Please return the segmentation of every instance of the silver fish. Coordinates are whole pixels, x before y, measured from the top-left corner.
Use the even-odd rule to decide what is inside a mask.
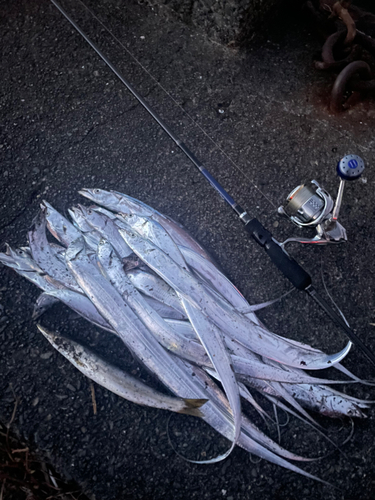
[[[73,223],[76,227],[81,233],[90,249],[95,250],[102,236],[101,234],[90,226],[86,220],[83,213],[79,207],[74,207],[71,209],[67,209],[72,219]]]
[[[38,300],[36,309],[34,311],[34,319],[42,313],[46,305],[51,306],[57,301],[62,302],[86,319],[96,325],[112,333],[116,333],[98,312],[91,302],[84,296],[68,289],[61,288],[61,285],[57,283],[53,286],[45,279],[45,275],[39,275],[33,271],[33,266],[29,264],[31,259],[28,253],[23,251],[19,252],[15,252],[9,248],[8,252],[12,252],[14,257],[10,257],[0,253],[0,261],[7,265],[10,265],[9,258],[13,260],[17,258],[18,263],[15,267],[22,268],[26,273],[19,272],[43,289],[49,291],[41,295]],[[281,369],[276,366],[272,368],[259,361],[253,356],[250,360],[244,357],[233,356],[233,364],[236,373],[266,380],[294,383],[326,384],[331,383],[345,383],[342,381],[332,381],[324,379],[317,379],[308,376],[302,371],[298,374],[294,374]],[[180,350],[178,348],[181,344],[179,340],[174,337],[175,346],[174,350],[178,349],[177,353],[181,356],[191,351],[191,356],[196,356],[196,361],[198,361],[204,366],[210,366],[201,346],[196,346],[193,348],[186,348],[183,343]],[[197,340],[196,335],[191,325],[185,321],[167,320],[173,327],[174,332],[188,338]],[[241,355],[245,356],[248,354],[245,350]]]
[[[141,236],[146,239],[150,240],[155,245],[164,251],[172,260],[185,269],[187,269],[187,265],[179,249],[171,237],[161,224],[149,218],[139,216],[134,214],[130,215],[126,214],[121,214],[117,216],[119,221],[124,221],[128,226],[122,229],[128,230],[129,226]]]
[[[181,397],[186,397],[180,395],[181,391],[197,391],[203,396],[199,398],[204,400],[205,386],[198,388],[192,375],[182,368],[186,364],[177,358],[167,354],[142,325],[138,318],[131,313],[130,309],[99,271],[85,253],[82,244],[77,241],[68,249],[67,256],[68,266],[75,275],[77,280],[101,312],[117,331],[123,340],[142,362],[147,366],[174,392]],[[233,425],[230,414],[225,413],[210,401],[202,409],[204,419],[225,436],[233,440]],[[289,468],[294,466],[271,454],[260,445],[254,442],[250,437],[241,434],[241,443],[246,440],[246,448],[263,456],[273,456],[272,460]],[[229,451],[224,454],[211,460],[202,462],[211,463],[221,460],[228,455]]]
[[[43,200],[41,207],[44,212],[47,223],[47,226],[52,235],[63,245],[66,247],[73,241],[81,236],[79,231],[64,217],[57,211],[47,202]]]
[[[34,221],[31,229],[28,233],[29,243],[33,258],[40,268],[54,279],[69,288],[75,291],[81,292],[81,291],[75,280],[65,266],[55,255],[47,239],[45,230],[46,228],[46,222],[44,214],[44,210],[43,209]]]
[[[24,277],[43,290],[48,291],[52,291],[58,288],[63,288],[62,284],[54,280],[41,270],[33,260],[29,254],[23,250],[19,251],[12,250],[11,247],[7,246],[7,253],[0,253],[0,262],[7,266],[12,268],[20,275]]]
[[[147,301],[152,308],[166,321],[176,321],[174,320],[182,321],[187,320],[186,315],[167,305],[155,299],[140,292]]]
[[[177,334],[169,324],[165,322],[161,316],[153,309],[137,290],[127,277],[124,271],[120,260],[115,254],[114,250],[108,242],[102,240],[99,245],[97,254],[100,267],[111,283],[148,328],[163,346],[172,352],[183,353],[185,358],[203,365],[209,364],[208,358],[201,346],[195,343],[190,342],[182,336]]]
[[[222,303],[214,300],[207,294],[201,284],[187,272],[149,241],[142,238],[133,232],[120,229],[120,233],[135,253],[152,269],[173,288],[187,300],[200,309],[222,330],[232,338],[260,355],[274,359],[283,364],[310,369],[323,369],[331,366],[342,359],[343,352],[331,356],[300,348],[280,338],[276,337],[238,313],[233,309],[223,307]]]
[[[278,448],[276,453],[288,455],[293,460],[308,461],[312,460],[294,455],[280,447],[257,429],[246,417],[243,417],[243,431],[240,436],[238,445],[251,453],[283,467],[292,470],[312,479],[316,479],[325,484],[330,484],[314,476],[291,464],[272,451]],[[203,370],[185,361],[183,363],[191,373],[195,380],[210,396],[210,401],[214,401],[228,419],[228,409],[229,405],[223,394],[209,376]],[[203,463],[199,461],[190,461],[194,463]]]
[[[237,443],[241,430],[241,406],[239,390],[232,364],[232,360],[228,352],[222,332],[197,308],[189,302],[182,296],[182,303],[189,319],[199,339],[211,361],[212,365],[219,376],[225,393],[229,401],[234,423],[234,437],[232,447]]]
[[[284,386],[287,392],[295,399],[300,402],[303,406],[327,416],[334,417],[340,417],[344,416],[366,418],[366,415],[360,410],[369,408],[372,402],[351,397],[327,387],[318,386],[306,384],[288,384]]]
[[[146,366],[177,396],[185,398],[206,399],[204,391],[198,391],[194,379],[182,366],[179,358],[175,358],[164,349],[153,336],[121,296],[103,276],[100,271],[94,264],[85,250],[83,241],[76,240],[68,249],[66,256],[68,266],[82,288],[99,311],[117,332],[122,340],[140,361]],[[222,413],[209,401],[205,406],[204,419],[209,421],[214,427],[219,425],[224,435],[233,441],[233,423],[223,418]],[[219,461],[229,455],[229,451],[212,460]]]
[[[175,291],[162,279],[158,276],[143,271],[135,270],[131,270],[127,275],[135,287],[144,294],[174,309],[180,313],[186,318],[186,315],[183,307]]]
[[[98,356],[92,351],[77,342],[55,334],[38,324],[37,326],[40,331],[57,351],[59,352],[75,366],[78,370],[90,379],[119,396],[127,400],[141,405],[199,417],[203,416],[199,408],[208,401],[205,399],[185,399],[169,396],[159,392],[143,383],[138,379],[110,364],[106,361]]]
[[[162,345],[179,356],[197,363],[203,366],[212,368],[212,365],[202,345],[198,344],[198,338],[191,324],[185,321],[163,320],[169,328],[165,329],[165,325],[160,322],[161,318],[151,310],[146,298],[141,298],[137,313],[142,316],[144,322],[156,336]],[[73,310],[85,319],[97,326],[116,335],[118,334],[100,314],[88,298],[69,289],[51,289],[51,290],[40,295],[37,299],[33,314],[33,319],[40,317],[46,310],[57,302],[61,302]],[[302,371],[295,373],[283,370],[276,366],[269,366],[254,357],[250,359],[233,355],[232,360],[235,373],[241,375],[266,380],[291,383],[320,384],[327,384],[332,383],[336,384],[347,383],[343,381],[316,378],[308,376]],[[48,281],[43,286],[49,286]],[[193,336],[196,342],[191,341]]]
[[[188,233],[182,226],[169,217],[165,216],[142,202],[124,194],[114,191],[107,191],[99,189],[84,189],[78,192],[98,204],[103,206],[113,211],[128,214],[134,214],[145,217],[150,217],[163,226],[178,245],[182,245],[192,249],[206,258],[212,260],[210,256]]]
[[[250,307],[250,305],[239,291],[217,267],[211,262],[189,248],[181,246],[179,248],[187,264],[203,278],[233,306],[240,312],[247,315],[250,319],[256,323],[259,322]]]
[[[219,292],[228,302],[240,312],[250,319],[255,323],[259,325],[259,320],[253,312],[258,309],[270,305],[275,301],[271,301],[254,306],[250,305],[238,290],[219,269],[210,262],[188,248],[180,246],[179,248],[189,266],[193,269]],[[277,334],[273,334],[279,338],[304,349],[322,353],[322,351],[315,349],[308,345],[291,339],[287,339]],[[342,353],[342,359],[347,355],[351,347],[351,343],[349,341]]]
[[[129,257],[133,253],[132,251],[120,236],[118,229],[114,222],[104,214],[101,214],[90,208],[86,208],[82,206],[79,207],[85,218],[88,224],[99,233],[106,239],[109,240],[120,258],[124,258]]]

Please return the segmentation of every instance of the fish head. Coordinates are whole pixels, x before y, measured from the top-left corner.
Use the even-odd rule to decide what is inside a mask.
[[[37,327],[42,334],[53,344],[60,336],[55,333],[48,330],[40,324],[37,324]]]
[[[73,224],[77,229],[82,230],[82,229],[80,226],[79,220],[80,220],[78,216],[77,218],[74,209],[76,208],[74,207],[70,209],[68,209],[68,212],[69,214]]]
[[[59,213],[45,200],[44,199],[40,205],[40,208],[44,211],[46,218],[50,217],[57,213]]]
[[[75,234],[77,229],[62,215],[47,202],[48,201],[43,200],[42,204],[40,205],[44,213],[49,231],[57,240],[64,244],[64,246],[68,245],[71,240],[79,236]]]
[[[104,228],[108,222],[109,218],[105,215],[98,212],[92,207],[87,207],[80,205],[78,205],[81,214],[84,219],[93,229],[100,230]]]
[[[52,224],[54,227],[54,225],[61,226],[65,223],[69,222],[55,209],[45,200],[44,199],[40,205],[40,209],[41,208],[48,223]]]
[[[149,217],[158,212],[144,203],[128,195],[111,190],[110,193],[116,197],[118,201],[116,211],[124,213],[133,214],[146,217]]]
[[[68,209],[70,215],[72,219],[77,225],[80,229],[83,227],[87,226],[87,222],[86,222],[84,213],[83,208],[86,208],[81,205],[77,205],[79,206],[75,206],[70,209]]]
[[[47,329],[40,324],[36,324],[38,329],[51,344],[54,348],[70,360],[73,360],[77,362],[84,352],[83,348],[80,344],[51,331]]]
[[[9,245],[6,245],[6,253],[0,253],[0,262],[7,266],[20,271],[31,271],[35,270],[36,264],[32,260],[30,253],[25,249],[21,248],[13,250]]]
[[[6,266],[9,267],[16,269],[19,267],[18,264],[13,255],[13,251],[11,247],[6,243],[6,248],[5,253],[0,253],[0,262]]]
[[[101,189],[97,188],[91,189],[84,188],[78,192],[83,196],[98,204],[103,206],[111,210],[117,210],[116,207],[119,203],[119,199],[115,193]]]

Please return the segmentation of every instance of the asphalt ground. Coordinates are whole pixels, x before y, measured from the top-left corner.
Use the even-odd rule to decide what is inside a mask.
[[[313,275],[316,287],[324,293],[323,281],[363,341],[375,350],[374,309],[374,148],[375,100],[368,99],[340,117],[331,115],[326,107],[333,76],[316,72],[311,60],[321,44],[296,12],[285,11],[269,32],[256,38],[248,49],[234,50],[215,44],[202,34],[176,21],[173,16],[130,1],[107,0],[88,5],[199,126],[193,125],[185,113],[77,3],[70,0],[63,5],[222,184],[252,214],[256,215],[280,239],[301,233],[287,221],[277,217],[276,210],[290,190],[305,180],[318,179],[332,195],[338,191],[335,164],[345,153],[361,154],[368,166],[362,180],[348,184],[340,217],[349,235],[348,244],[323,248],[292,246],[291,253]],[[0,2],[1,42],[1,186],[0,243],[22,246],[42,198],[66,214],[69,207],[83,201],[77,192],[82,186],[114,189],[130,194],[178,220],[209,250],[231,280],[253,304],[277,297],[291,288],[262,252],[247,238],[237,220],[191,164],[48,1]],[[199,420],[136,406],[95,385],[97,411],[94,415],[90,382],[64,360],[39,333],[30,316],[39,290],[5,267],[0,268],[0,420],[3,424],[11,420],[15,394],[19,401],[12,429],[53,463],[58,472],[79,482],[87,493],[98,499],[225,499],[370,499],[375,497],[374,454],[375,437],[374,410],[367,411],[368,418],[354,423],[354,434],[341,453],[337,452],[303,467],[340,488],[335,490],[250,456],[239,448],[224,462],[211,466],[190,464],[179,457],[168,443],[167,425],[174,445],[184,456],[213,456],[226,444]],[[296,291],[259,315],[271,330],[330,352],[343,348],[346,338],[306,296]],[[153,383],[117,340],[89,325],[62,306],[53,308],[43,319],[43,324],[87,343],[117,364]],[[307,457],[323,456],[333,450],[317,433],[294,419],[282,428],[282,445]],[[334,441],[341,443],[351,434],[351,422],[318,417],[319,422]],[[344,364],[362,378],[373,378],[375,370],[355,348]],[[367,386],[348,386],[345,390],[352,395],[375,400],[375,390]],[[264,429],[277,439],[275,428]],[[236,169],[218,147],[234,160]]]

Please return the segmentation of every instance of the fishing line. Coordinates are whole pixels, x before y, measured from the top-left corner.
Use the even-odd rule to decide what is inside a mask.
[[[345,316],[333,298],[328,289],[324,275],[324,264],[323,255],[321,255],[321,277],[324,288],[327,295],[328,296],[338,312],[341,316],[347,325],[349,328],[350,326]]]
[[[276,206],[272,201],[249,177],[246,173],[232,158],[206,131],[182,106],[145,66],[141,62],[121,41],[100,19],[82,0],[77,0],[90,14],[107,32],[125,51],[134,61],[157,85],[168,97],[184,114],[199,131],[207,138],[208,138],[215,147],[232,165],[237,171],[241,173],[246,180],[257,190],[260,195],[264,197],[273,208],[273,209],[277,210]],[[51,0],[56,7],[56,3]]]
[[[217,457],[214,459],[210,459],[202,461],[203,460],[196,460],[190,459],[181,454],[173,444],[170,432],[170,423],[172,418],[175,414],[171,412],[168,418],[166,426],[166,430],[168,442],[170,446],[177,456],[183,460],[189,463],[197,464],[202,463],[215,463]],[[231,441],[226,438],[223,438],[227,441]],[[204,451],[200,453],[202,456],[202,453],[207,453],[203,450]]]

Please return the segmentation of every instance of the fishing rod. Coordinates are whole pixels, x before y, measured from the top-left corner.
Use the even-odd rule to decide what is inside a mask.
[[[252,217],[240,206],[208,171],[198,159],[150,106],[131,84],[124,77],[98,47],[74,21],[56,0],[50,0],[54,5],[127,88],[137,100],[174,142],[179,149],[185,154],[220,196],[232,209],[244,225],[245,229],[257,244],[263,247],[270,259],[291,283],[296,288],[307,293],[326,313],[336,324],[342,328],[352,343],[356,344],[375,367],[375,356],[347,324],[343,318],[321,297],[313,286],[311,277],[286,251],[283,244],[279,243],[266,228],[262,225],[258,219]],[[349,159],[341,161],[341,167],[338,171],[342,181],[358,177],[354,175],[347,175],[347,162],[353,161],[348,167],[360,175],[364,169],[363,161],[354,155]],[[340,191],[335,212],[336,220],[342,197],[343,185],[340,182]],[[300,214],[306,206],[299,206],[295,213]],[[287,199],[293,200],[293,191]],[[335,225],[336,221],[331,219],[330,223]],[[305,187],[299,186],[300,190],[296,189],[296,193]],[[291,215],[286,210],[284,215]],[[311,204],[315,206],[313,199]],[[345,170],[343,166],[345,162]]]

